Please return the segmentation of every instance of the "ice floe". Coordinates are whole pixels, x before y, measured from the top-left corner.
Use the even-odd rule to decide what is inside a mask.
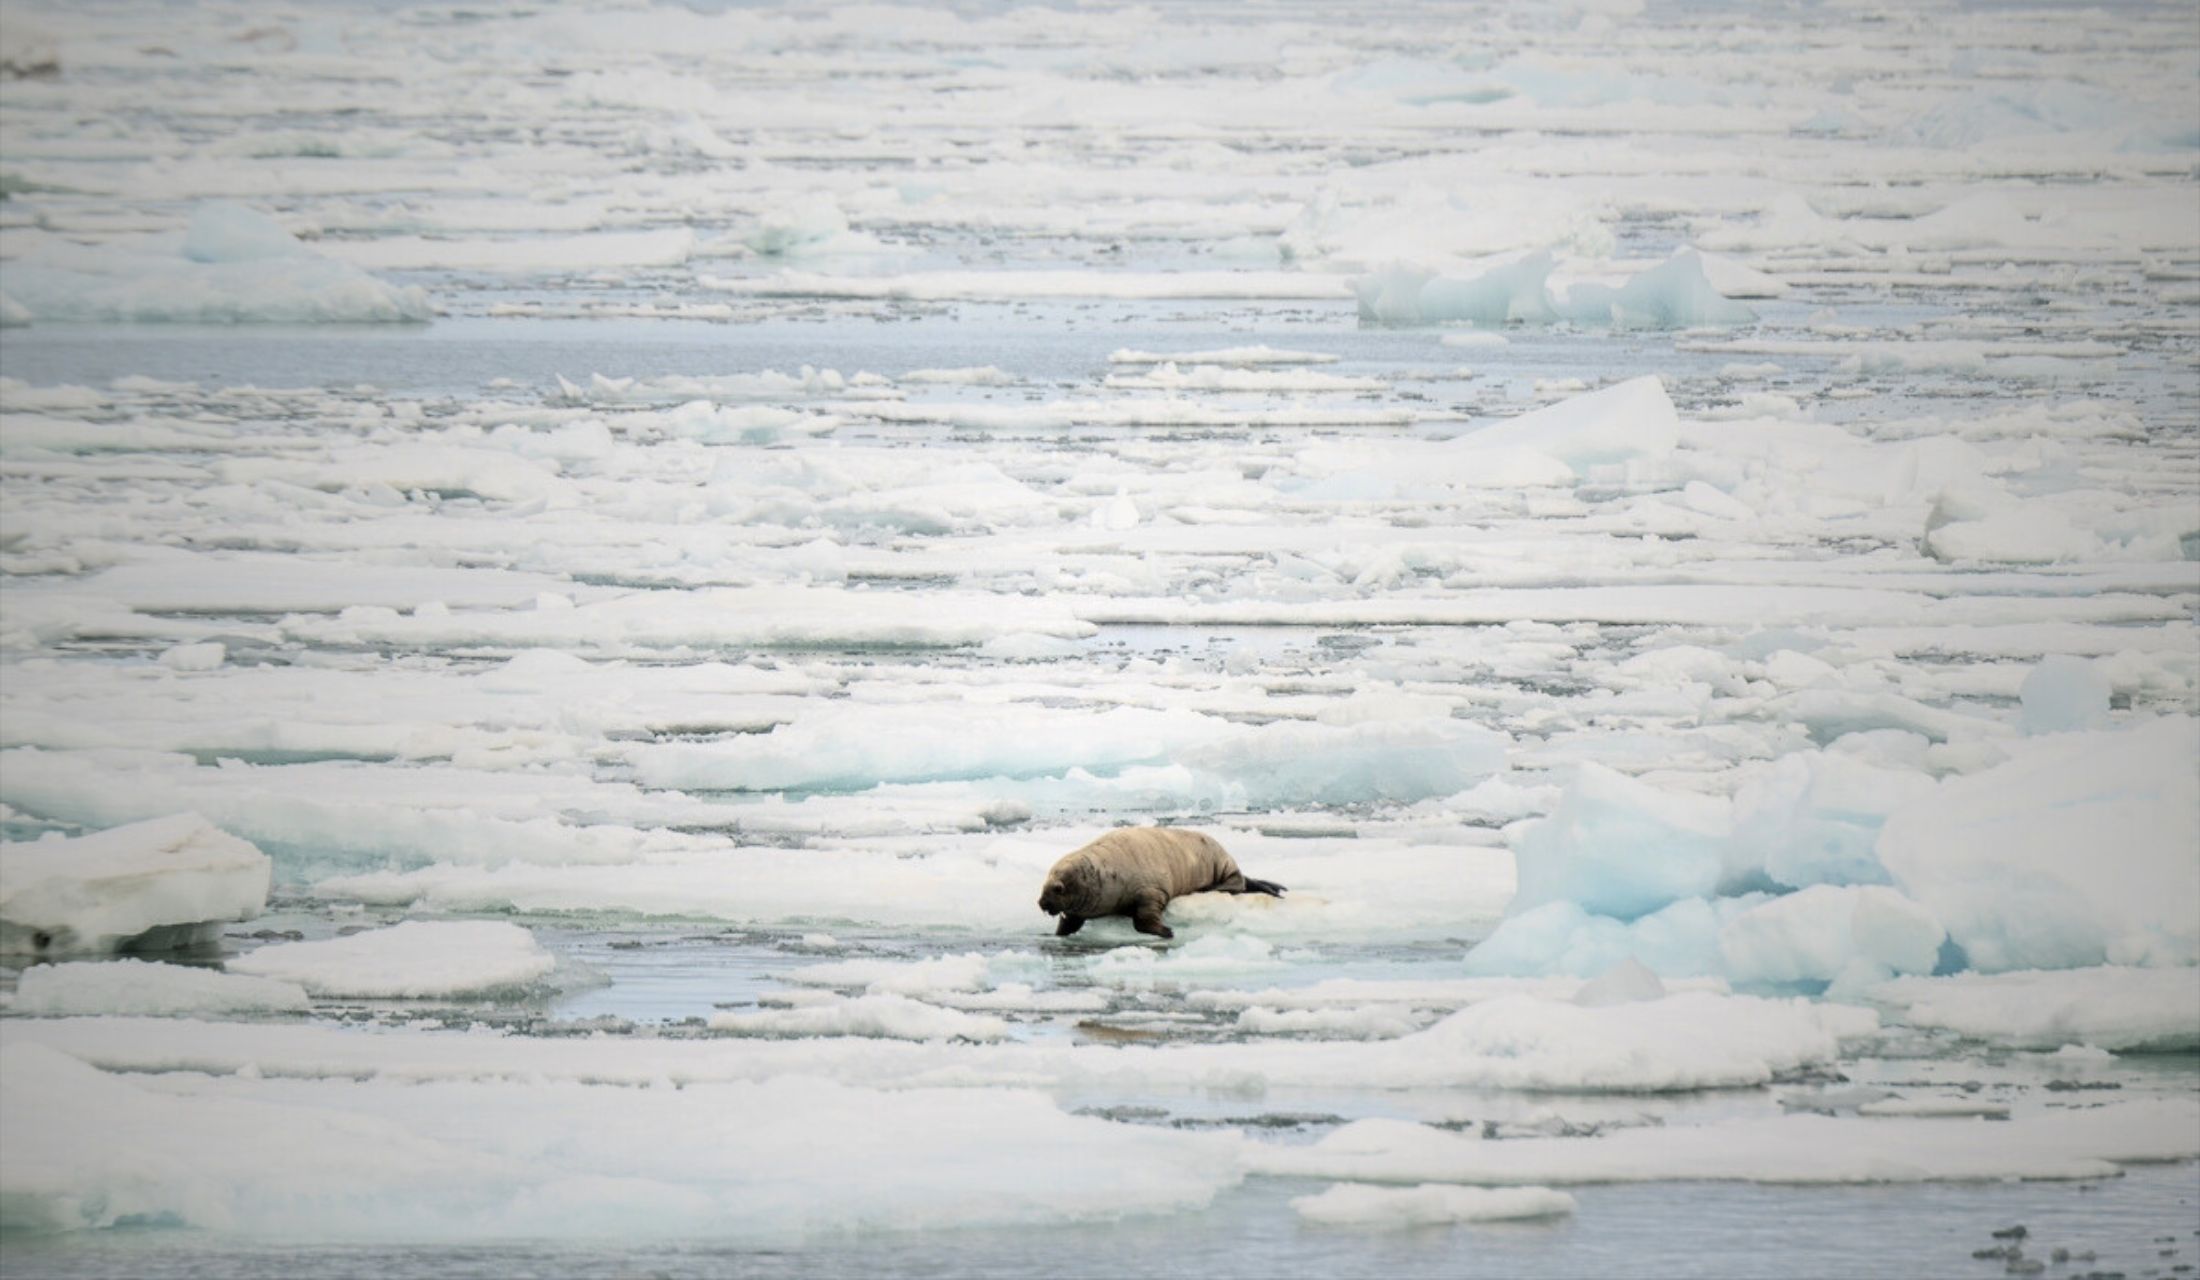
[[[203,944],[226,922],[251,919],[263,910],[271,883],[272,863],[260,850],[193,813],[179,813],[68,839],[52,838],[0,846],[0,950],[8,954],[49,956],[111,952],[118,949],[165,950]]]
[[[2106,966],[2052,971],[2020,970],[2000,973],[1901,978],[1865,989],[1863,997],[1891,1011],[1889,1017],[1911,1026],[1949,1030],[1965,1037],[2036,1050],[2082,1045],[2111,1051],[2188,1049],[2200,1043],[2200,968],[2146,969]]]
[[[1585,1184],[1683,1179],[1731,1179],[1784,1183],[1897,1183],[2008,1178],[2077,1179],[2115,1176],[2116,1162],[2189,1159],[2200,1152],[2200,1111],[2188,1098],[2115,1104],[2088,1110],[2043,1111],[2000,1121],[1965,1118],[1879,1118],[1860,1123],[1816,1115],[1622,1129],[1596,1138],[1523,1138],[1493,1142],[1398,1120],[1359,1120],[1306,1147],[1265,1145],[1249,1149],[1247,1160],[1259,1172],[1370,1181],[1483,1185]]]
[[[194,967],[124,959],[110,962],[77,962],[36,966],[23,972],[8,1010],[16,1014],[42,1016],[139,1015],[198,1017],[299,1012],[310,1004],[306,990],[295,983]]]
[[[1197,1208],[1240,1179],[1233,1138],[1121,1125],[1067,1114],[1031,1091],[873,1090],[798,1080],[613,1090],[574,1082],[410,1084],[379,1082],[136,1081],[106,1074],[44,1046],[10,1044],[4,1052],[8,1087],[0,1096],[12,1154],[0,1174],[12,1230],[58,1232],[155,1219],[239,1236],[441,1241],[488,1237],[707,1239],[789,1245],[823,1234],[992,1224],[1025,1226]],[[915,1147],[930,1153],[923,1163],[900,1158]],[[271,1154],[268,1134],[285,1136]]]
[[[1430,1184],[1405,1189],[1339,1183],[1318,1194],[1294,1199],[1291,1207],[1304,1220],[1321,1225],[1395,1229],[1465,1222],[1509,1221],[1566,1216],[1577,1208],[1573,1196],[1541,1187],[1472,1188]]]
[[[410,921],[326,940],[270,943],[228,963],[231,972],[298,984],[316,996],[358,998],[441,998],[478,995],[528,988],[540,982],[555,966],[555,960],[526,929],[509,923],[478,921]]]
[[[68,241],[52,241],[11,257],[7,292],[21,323],[30,321],[224,323],[343,323],[427,321],[434,315],[431,303],[421,287],[390,285],[347,263],[315,253],[264,214],[233,202],[211,201],[199,205],[179,246],[150,244],[132,251],[88,251]]]

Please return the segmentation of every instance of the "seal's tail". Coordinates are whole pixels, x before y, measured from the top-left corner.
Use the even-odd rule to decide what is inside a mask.
[[[1285,891],[1285,887],[1276,883],[1245,876],[1245,891],[1266,894],[1271,896],[1282,897]]]

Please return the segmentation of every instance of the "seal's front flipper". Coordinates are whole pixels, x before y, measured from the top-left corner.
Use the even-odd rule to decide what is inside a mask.
[[[1059,920],[1056,932],[1057,937],[1068,936],[1077,932],[1085,922],[1084,917],[1068,913],[1064,913]]]
[[[1246,877],[1244,881],[1246,892],[1254,892],[1279,897],[1283,896],[1286,887],[1273,882]]]

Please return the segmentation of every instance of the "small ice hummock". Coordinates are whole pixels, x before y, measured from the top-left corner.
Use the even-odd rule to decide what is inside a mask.
[[[326,940],[272,944],[228,963],[228,971],[296,983],[315,996],[364,999],[449,998],[487,995],[533,987],[551,972],[556,962],[526,928],[511,923],[487,921],[407,921],[394,926]]]
[[[251,919],[263,911],[272,879],[272,861],[251,843],[221,831],[196,813],[183,813],[105,830],[88,836],[0,845],[0,955],[63,956],[186,948],[210,942],[224,923]]]

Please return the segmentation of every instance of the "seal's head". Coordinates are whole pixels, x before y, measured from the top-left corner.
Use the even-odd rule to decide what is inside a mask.
[[[1093,889],[1096,875],[1089,863],[1078,861],[1054,869],[1043,886],[1038,905],[1049,916],[1076,913]]]

